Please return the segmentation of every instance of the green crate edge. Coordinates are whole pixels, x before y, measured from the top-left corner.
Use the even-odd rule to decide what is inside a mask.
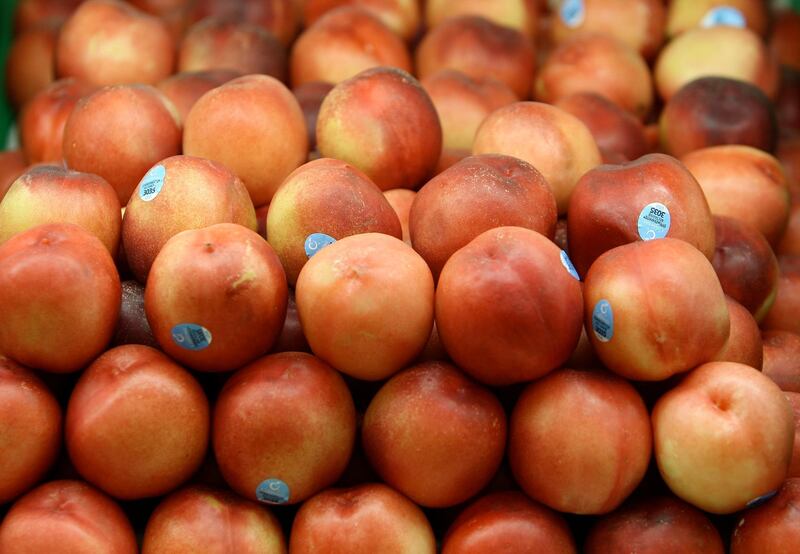
[[[11,125],[14,120],[14,115],[6,93],[6,64],[12,36],[12,22],[17,0],[4,0],[0,9],[0,22],[2,22],[2,28],[0,28],[0,60],[2,60],[2,72],[0,72],[0,92],[2,95],[0,98],[0,141],[1,149],[5,151],[8,132]]]

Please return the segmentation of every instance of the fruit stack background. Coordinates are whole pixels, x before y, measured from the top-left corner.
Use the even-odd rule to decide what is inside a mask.
[[[0,124],[8,148],[0,153],[0,552],[410,552],[800,552],[800,363],[800,9],[794,1],[726,0],[20,0],[3,3],[4,87],[8,103]]]

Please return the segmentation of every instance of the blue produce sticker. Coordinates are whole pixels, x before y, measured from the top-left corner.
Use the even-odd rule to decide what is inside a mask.
[[[736,8],[729,6],[720,6],[710,9],[700,22],[700,26],[706,28],[720,26],[729,26],[742,28],[746,27],[746,20],[741,11]]]
[[[561,19],[568,28],[575,28],[579,26],[583,23],[585,16],[584,0],[563,0],[559,11]]]
[[[307,257],[310,258],[323,248],[337,241],[336,239],[324,233],[312,233],[305,239],[304,247]]]
[[[212,338],[211,332],[203,326],[191,323],[182,323],[173,327],[171,331],[173,341],[179,346],[188,350],[197,351],[206,348],[211,344]]]
[[[613,336],[614,328],[613,312],[610,304],[606,299],[602,299],[594,306],[592,317],[592,327],[596,338],[602,342],[607,342],[611,340]]]
[[[569,272],[571,276],[580,281],[580,277],[576,269],[570,259],[566,251],[561,250],[560,256],[561,262],[565,269]]]
[[[778,492],[778,490],[774,490],[763,495],[757,497],[749,501],[746,505],[749,509],[750,508],[756,507],[766,502],[775,496]]]
[[[288,485],[282,480],[275,478],[271,478],[265,480],[259,484],[256,490],[256,496],[259,501],[271,504],[285,504],[289,502],[290,494]]]
[[[669,209],[662,203],[655,202],[646,205],[641,211],[638,217],[638,233],[641,239],[645,241],[660,238],[664,238],[668,233],[670,228],[671,220]]]
[[[166,173],[165,167],[159,164],[151,168],[142,179],[139,184],[138,191],[140,198],[144,201],[148,202],[154,199],[161,191],[163,187]]]

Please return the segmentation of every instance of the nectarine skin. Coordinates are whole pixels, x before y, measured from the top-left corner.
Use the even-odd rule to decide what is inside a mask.
[[[224,165],[240,178],[247,188],[254,206],[260,206],[269,202],[281,182],[296,168],[307,160],[308,144],[303,113],[291,92],[283,83],[267,75],[246,75],[232,80],[206,93],[197,101],[189,112],[184,123],[183,142],[183,154],[214,160]]]
[[[136,554],[138,550],[137,542],[132,525],[119,505],[106,495],[86,483],[75,480],[57,480],[42,484],[18,500],[11,508],[0,526],[0,552],[9,553],[78,552],[102,552],[110,554]]]
[[[631,243],[611,249],[599,257],[591,266],[585,278],[584,294],[585,308],[585,325],[595,351],[606,367],[629,379],[655,381],[689,370],[713,358],[726,342],[730,332],[730,319],[724,293],[711,264],[701,252],[683,240],[666,237],[649,241]]]
[[[615,509],[630,495],[642,479],[649,464],[652,448],[652,434],[647,410],[642,399],[632,385],[620,377],[603,371],[561,369],[527,386],[514,407],[510,420],[508,455],[514,476],[522,489],[534,499],[556,510],[578,514],[603,514]]]
[[[724,554],[725,550],[723,542],[715,526],[705,514],[689,504],[671,496],[654,496],[629,503],[597,521],[589,532],[584,548],[585,554],[597,554],[622,551],[628,549],[643,554],[655,554],[659,552],[680,552],[684,554]]]
[[[419,507],[397,491],[382,483],[366,483],[345,489],[334,488],[323,491],[306,501],[301,507],[293,521],[290,539],[290,553],[295,554],[311,554],[324,552],[330,554],[350,554],[358,552],[406,552],[418,554],[435,554],[436,546],[433,530],[425,515]]]
[[[581,333],[583,315],[581,285],[569,268],[567,255],[540,233],[522,227],[498,227],[484,232],[453,254],[445,264],[438,282],[436,294],[436,317],[438,333],[446,351],[463,370],[480,382],[496,386],[522,382],[541,377],[565,362],[576,347]]]
[[[500,465],[506,440],[506,418],[500,402],[491,391],[475,383],[453,365],[442,362],[425,362],[410,367],[391,378],[373,398],[365,414],[362,430],[362,445],[371,465],[386,483],[400,491],[421,506],[434,507],[452,506],[471,498],[487,484]]]
[[[203,390],[191,374],[158,350],[143,345],[125,345],[108,350],[94,361],[81,376],[70,397],[65,420],[65,439],[70,458],[80,474],[108,493],[120,499],[136,499],[162,495],[175,489],[190,477],[199,467],[205,455],[209,439],[209,405]]]
[[[683,380],[659,399],[652,411],[656,461],[664,481],[676,495],[705,511],[718,514],[728,514],[744,509],[751,502],[778,489],[786,477],[791,459],[795,428],[791,406],[778,386],[765,375],[752,367],[731,362],[711,362],[698,366]]]
[[[696,180],[682,164],[670,156],[658,153],[644,156],[633,161],[619,165],[601,165],[585,173],[576,184],[571,196],[567,213],[567,223],[570,255],[579,273],[584,276],[594,261],[604,252],[627,243],[650,240],[666,236],[683,240],[693,245],[711,261],[714,255],[715,233],[711,212],[702,190]]]
[[[177,554],[206,551],[247,553],[282,554],[286,552],[286,541],[277,518],[264,506],[241,498],[225,490],[204,486],[193,485],[180,490],[168,496],[155,508],[145,528],[141,554]]]
[[[344,471],[352,452],[356,430],[356,415],[352,397],[341,375],[320,359],[306,353],[288,352],[265,356],[236,372],[226,383],[219,395],[214,412],[213,425],[213,448],[221,473],[231,488],[243,497],[273,504],[298,504],[334,483]]]
[[[0,451],[0,504],[11,501],[39,481],[55,460],[62,441],[62,412],[57,400],[41,380],[31,371],[0,354],[0,427],[4,442],[10,446]]]
[[[361,72],[354,77],[338,84],[323,100],[317,120],[317,146],[321,155],[342,160],[360,169],[382,190],[394,188],[416,188],[430,176],[436,166],[442,150],[442,132],[439,118],[431,99],[416,79],[407,72],[394,68],[379,67]]]
[[[77,371],[103,352],[111,339],[120,309],[121,288],[119,275],[109,252],[100,240],[74,223],[40,225],[16,235],[0,246],[0,328],[0,352],[29,367],[60,373]]]
[[[510,156],[494,154],[484,154],[464,158],[430,180],[419,190],[409,213],[409,232],[412,245],[427,262],[436,278],[449,258],[458,250],[484,231],[500,226],[520,226],[536,231],[548,238],[553,238],[557,215],[556,200],[547,181],[536,168],[524,161]]]
[[[561,515],[534,501],[519,491],[505,491],[487,494],[468,505],[448,529],[442,544],[442,554],[480,554],[488,552],[503,552],[507,547],[512,548],[523,545],[533,552],[547,552],[551,554],[577,554],[577,547],[565,520]]]

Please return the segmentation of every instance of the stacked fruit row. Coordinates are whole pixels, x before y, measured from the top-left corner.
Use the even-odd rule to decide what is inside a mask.
[[[493,552],[723,552],[800,552],[800,520],[792,508],[800,491],[800,187],[800,14],[771,9],[761,0],[566,0],[562,2],[425,0],[20,0],[7,70],[9,98],[17,105],[20,149],[0,153],[0,552]]]

